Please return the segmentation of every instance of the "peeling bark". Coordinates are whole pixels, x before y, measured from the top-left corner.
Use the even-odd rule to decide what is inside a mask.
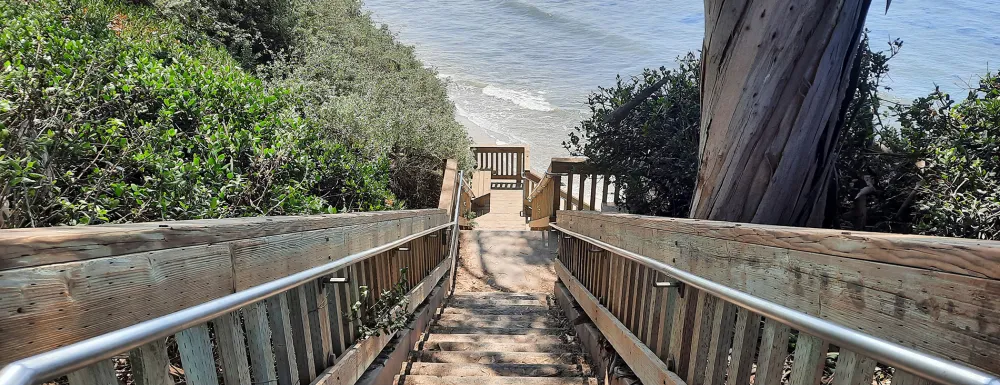
[[[830,193],[834,188],[836,145],[846,109],[855,87],[852,74],[860,36],[871,0],[705,0],[706,32],[703,47],[702,74],[702,101],[699,174],[691,211],[691,217],[731,221],[819,227],[823,224]]]

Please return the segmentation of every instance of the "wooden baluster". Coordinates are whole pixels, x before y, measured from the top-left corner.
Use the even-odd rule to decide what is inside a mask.
[[[728,360],[733,341],[733,335],[736,324],[736,315],[738,307],[730,303],[720,299],[717,303],[715,310],[715,314],[711,325],[712,329],[708,357],[708,363],[706,367],[706,384],[711,385],[723,385],[728,367]]]
[[[644,266],[635,261],[631,261],[631,265],[630,274],[628,280],[628,289],[627,294],[629,299],[628,304],[630,305],[623,321],[627,328],[634,333],[635,329],[635,321],[639,312],[638,305],[638,291],[640,284],[640,272],[644,267]]]
[[[633,276],[633,270],[634,264],[631,259],[623,258],[622,259],[624,263],[624,268],[622,284],[622,300],[619,312],[616,316],[622,324],[627,326],[628,315],[631,309],[631,303],[632,297],[630,294],[630,290],[634,281]]]
[[[565,210],[573,210],[572,205],[573,201],[572,198],[574,175],[572,171],[568,173],[567,179],[568,177],[566,192],[566,203],[564,207]],[[560,191],[555,192],[561,195]]]
[[[207,324],[200,324],[176,333],[175,336],[187,385],[218,385],[218,381],[212,347],[212,342],[209,336]]]
[[[597,184],[598,174],[590,174],[591,184],[591,188],[589,204],[590,204],[590,209],[597,211],[596,201],[597,191]]]
[[[678,299],[673,321],[670,331],[670,343],[668,353],[668,367],[671,367],[680,378],[687,378],[689,355],[690,357],[693,325],[697,314],[698,294],[699,291],[688,286],[684,286],[683,291],[683,296]]]
[[[315,357],[313,353],[313,346],[310,333],[311,328],[309,314],[309,307],[306,302],[305,284],[286,292],[288,297],[288,314],[289,322],[291,326],[292,340],[296,357],[294,361],[297,370],[299,382],[309,384],[316,375]]]
[[[588,174],[580,174],[580,178],[578,192],[578,201],[577,210],[584,210],[585,198],[585,184]]]
[[[226,314],[212,321],[217,342],[224,383],[228,385],[250,385],[251,381],[243,326],[238,313],[234,311]],[[155,385],[153,384],[136,384],[140,385]],[[173,384],[172,379],[168,384]],[[164,349],[164,360],[166,352]]]
[[[828,343],[819,338],[800,331],[797,339],[789,382],[790,385],[815,385],[819,383],[822,376],[828,350]]]
[[[686,382],[690,384],[701,384],[705,383],[706,367],[708,360],[709,351],[712,333],[712,323],[715,313],[715,309],[718,304],[718,298],[704,291],[700,291],[696,314],[692,331],[691,348],[691,352],[688,363],[688,370]]]
[[[556,217],[560,204],[561,176],[553,175],[550,184],[552,188],[551,192],[552,196],[553,205],[552,206],[552,211],[550,214],[550,222],[556,222],[557,218]]]
[[[129,360],[135,385],[173,385],[174,381],[169,374],[169,361],[165,337],[133,349],[129,353]],[[240,377],[233,378],[229,376],[234,373],[228,369],[233,368],[223,359],[223,373],[226,379],[226,385],[249,385],[249,370],[244,371],[246,378],[244,382]],[[227,351],[223,346],[220,338],[220,356]],[[246,366],[246,352],[242,351],[243,363]],[[216,324],[217,337],[220,330]],[[242,336],[242,328],[239,332]],[[241,338],[240,345],[243,342]]]
[[[272,347],[274,351],[277,374],[278,385],[292,385],[298,383],[298,373],[295,361],[294,342],[292,336],[289,314],[288,297],[287,292],[270,297],[264,301],[267,307],[267,315],[272,335]]]
[[[118,385],[114,363],[112,359],[104,359],[93,364],[68,374],[67,378],[70,385]]]
[[[258,302],[246,306],[241,309],[244,318],[250,355],[251,379],[254,384],[270,384],[276,381],[275,360],[272,352],[271,333],[264,303]]]
[[[760,315],[740,307],[737,311],[735,335],[733,339],[732,356],[727,376],[726,385],[744,385],[750,383],[749,379],[755,355],[760,327],[761,319]]]
[[[789,329],[787,326],[766,317],[762,333],[754,384],[780,384],[782,377],[784,365],[787,356]]]
[[[602,210],[607,204],[607,196],[609,192],[610,179],[610,175],[603,175],[603,186],[601,192],[601,204]]]
[[[328,297],[333,288],[328,284],[318,284],[315,280],[304,285],[305,296],[308,313],[315,372],[316,376],[329,366],[333,364],[332,341],[334,333],[341,333],[341,331],[332,329]],[[334,286],[346,286],[343,284],[334,284]]]
[[[678,303],[680,299],[678,294],[679,290],[677,287],[660,289],[659,301],[654,304],[656,308],[661,309],[659,318],[655,321],[658,326],[654,335],[657,356],[664,362],[668,362],[668,357],[671,341],[671,332],[677,312]],[[660,273],[660,281],[667,281],[668,277],[666,274]]]
[[[620,301],[621,285],[624,275],[624,270],[623,259],[617,255],[611,254],[609,257],[609,276],[611,280],[608,293],[609,303],[608,310],[613,315],[617,314],[620,308]]]
[[[329,310],[328,314],[331,332],[332,352],[338,356],[342,355],[347,347],[350,343],[346,338],[345,329],[350,328],[345,323],[343,314],[349,311],[349,305],[347,300],[345,287],[341,284],[335,284],[330,288],[331,292],[326,299],[326,304]],[[346,277],[342,269],[334,272],[334,277]]]
[[[835,368],[832,385],[871,385],[876,365],[876,361],[872,359],[841,347],[838,356]]]

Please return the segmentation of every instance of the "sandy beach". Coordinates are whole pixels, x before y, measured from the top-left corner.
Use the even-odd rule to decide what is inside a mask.
[[[455,119],[465,127],[474,144],[497,144],[497,140],[489,135],[486,130],[461,115],[456,114]]]

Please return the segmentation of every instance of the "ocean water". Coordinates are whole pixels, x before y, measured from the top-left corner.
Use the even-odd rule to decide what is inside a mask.
[[[638,74],[646,67],[675,66],[677,56],[700,49],[704,30],[703,1],[658,0],[601,1],[569,0],[365,0],[365,5],[377,21],[386,24],[405,43],[415,46],[417,56],[448,80],[448,93],[456,107],[456,118],[474,132],[483,132],[499,143],[526,143],[532,146],[532,169],[543,171],[550,157],[567,155],[561,143],[578,123],[589,115],[586,98],[600,86],[613,86],[616,75],[629,76]],[[906,100],[929,93],[936,84],[959,97],[987,70],[996,71],[1000,55],[1000,0],[899,0],[884,14],[884,2],[874,1],[867,23],[875,47],[896,37],[904,40],[903,50],[890,64],[891,98]]]

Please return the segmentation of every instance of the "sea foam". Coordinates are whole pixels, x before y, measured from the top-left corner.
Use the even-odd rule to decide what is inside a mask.
[[[520,91],[501,88],[492,85],[488,85],[481,90],[485,95],[509,101],[523,108],[536,111],[541,111],[545,112],[555,110],[555,108],[540,95],[536,95],[529,92]]]

